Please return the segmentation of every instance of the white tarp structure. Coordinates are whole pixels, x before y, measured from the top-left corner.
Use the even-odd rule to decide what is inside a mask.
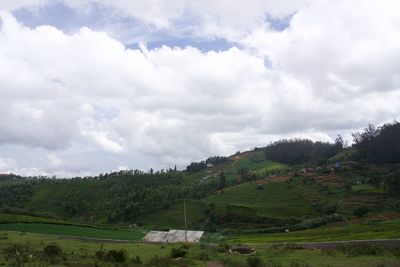
[[[169,243],[186,242],[185,231],[183,230],[170,230],[169,232],[163,231],[151,231],[141,240],[146,242],[161,243]],[[187,242],[194,243],[195,243],[199,242],[204,232],[202,231],[186,231],[187,237]]]

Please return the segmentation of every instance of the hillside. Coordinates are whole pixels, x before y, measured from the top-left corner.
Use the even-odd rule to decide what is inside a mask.
[[[38,222],[50,223],[61,221],[68,224],[108,226],[124,228],[133,227],[147,229],[160,229],[183,228],[183,201],[187,203],[188,226],[193,229],[199,229],[227,234],[248,233],[265,233],[302,230],[338,223],[359,223],[400,218],[400,165],[393,162],[393,155],[389,163],[381,160],[371,161],[364,157],[358,145],[345,149],[340,138],[333,144],[298,139],[278,141],[265,147],[237,153],[228,157],[214,156],[200,162],[193,162],[183,172],[175,169],[145,172],[137,170],[129,170],[103,174],[93,177],[66,179],[51,179],[43,177],[35,177],[3,176],[0,182],[0,214],[8,214],[2,222],[9,223],[9,217],[13,214],[29,216],[26,222],[31,223],[32,218],[41,218]],[[362,147],[366,144],[358,137]],[[381,138],[375,132],[374,138]],[[399,127],[397,122],[393,127]],[[274,161],[279,158],[282,162]]]
[[[187,200],[188,222],[190,228],[211,230],[222,229],[229,232],[245,231],[280,231],[284,228],[303,229],[337,221],[355,218],[354,211],[361,206],[367,208],[369,216],[397,210],[396,204],[399,198],[386,192],[382,183],[375,187],[368,183],[368,173],[384,177],[389,170],[397,172],[400,167],[392,165],[374,165],[350,162],[342,162],[341,167],[335,170],[331,168],[329,164],[307,168],[274,162],[267,159],[264,148],[237,154],[228,158],[226,162],[218,163],[197,172],[177,171],[171,170],[154,173],[144,173],[137,171],[126,171],[93,177],[59,180],[36,178],[2,181],[0,185],[2,196],[1,212],[11,214],[23,214],[50,218],[77,223],[101,225],[119,225],[123,227],[135,224],[147,228],[183,228],[183,199]],[[221,170],[226,177],[225,187],[221,188]],[[317,222],[314,226],[313,220]]]

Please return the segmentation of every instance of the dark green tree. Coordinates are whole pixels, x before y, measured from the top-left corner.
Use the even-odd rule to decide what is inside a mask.
[[[219,176],[219,189],[224,189],[226,186],[226,176],[224,172],[222,170]]]

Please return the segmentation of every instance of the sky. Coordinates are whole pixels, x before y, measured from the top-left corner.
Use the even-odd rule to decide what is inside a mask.
[[[244,1],[212,0],[0,0],[0,173],[13,173],[23,175],[45,175],[61,177],[84,176],[124,169],[140,169],[183,168],[192,161],[199,161],[213,155],[227,155],[267,144],[278,139],[298,137],[331,142],[340,134],[351,143],[351,133],[361,130],[370,123],[378,125],[400,119],[400,2],[396,0],[250,0]]]

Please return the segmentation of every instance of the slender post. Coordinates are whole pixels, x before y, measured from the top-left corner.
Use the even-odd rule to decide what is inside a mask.
[[[185,231],[185,241],[187,244],[187,223],[186,208],[186,199],[184,199],[184,215]]]

